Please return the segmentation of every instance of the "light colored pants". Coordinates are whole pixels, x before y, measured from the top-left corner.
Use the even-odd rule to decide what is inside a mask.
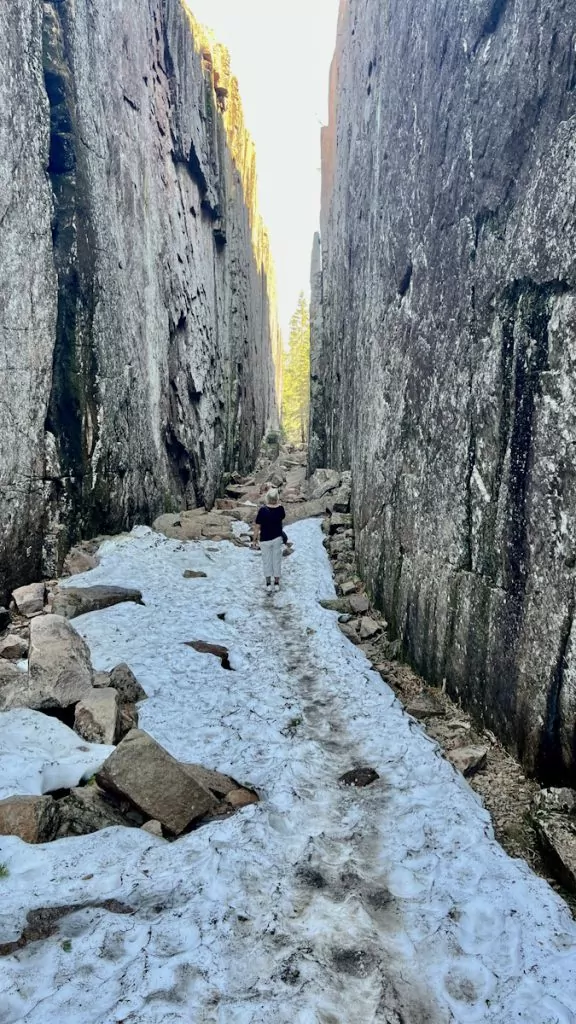
[[[260,542],[260,546],[262,554],[264,576],[267,578],[274,577],[279,578],[281,574],[283,542],[281,536],[271,541]]]

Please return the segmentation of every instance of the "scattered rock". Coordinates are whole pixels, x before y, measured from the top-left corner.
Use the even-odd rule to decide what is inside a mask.
[[[184,644],[190,647],[200,653],[205,653],[213,655],[220,659],[224,669],[233,670],[229,660],[229,652],[227,648],[223,646],[202,641],[191,641]]]
[[[151,819],[142,825],[141,829],[154,836],[163,840],[164,836],[161,822],[157,820]]]
[[[18,588],[13,592],[12,596],[17,609],[20,614],[28,618],[43,614],[46,591],[45,582],[39,582]]]
[[[182,767],[193,779],[220,799],[225,797],[231,792],[240,788],[236,781],[216,771],[207,769],[201,765],[182,763]]]
[[[69,552],[64,562],[63,573],[66,576],[71,576],[81,574],[92,570],[97,567],[98,563],[97,557],[81,547],[74,547]]]
[[[202,571],[192,570],[188,569],[183,572],[183,578],[188,579],[207,578],[207,574]]]
[[[83,614],[104,609],[125,602],[134,602],[138,604],[143,604],[142,595],[139,590],[114,586],[108,586],[102,585],[82,588],[70,587],[59,589],[53,598],[52,609],[53,613],[71,619]]]
[[[543,854],[553,873],[566,888],[572,892],[576,892],[576,824],[571,818],[559,813],[549,813],[535,819],[535,828],[542,850]]]
[[[66,619],[57,615],[48,615],[32,619],[30,634],[29,663],[29,686],[25,702],[29,707],[39,710],[47,708],[66,708],[89,696],[92,690],[93,671],[88,646]]]
[[[367,596],[363,594],[353,594],[349,599],[350,608],[353,613],[362,615],[370,610],[370,602]]]
[[[535,807],[540,810],[562,812],[568,814],[576,814],[576,791],[569,788],[547,788],[537,792],[534,803]]]
[[[369,786],[379,779],[379,774],[373,768],[367,767],[360,767],[351,770],[343,774],[338,781],[347,786],[353,786],[359,788],[363,788]]]
[[[124,796],[146,815],[161,822],[171,832],[178,836],[190,825],[213,809],[216,803],[210,791],[196,781],[170,754],[143,731],[133,730],[122,741],[97,774],[96,781],[103,788]]]
[[[368,617],[363,617],[360,622],[360,629],[359,634],[361,639],[365,640],[373,637],[382,632],[382,626],[372,618]]]
[[[428,718],[445,716],[446,712],[442,703],[437,697],[430,693],[421,693],[408,702],[405,707],[406,712],[419,720]]]
[[[78,703],[75,709],[74,728],[77,733],[89,742],[95,743],[114,744],[118,731],[119,706],[118,695],[115,689],[110,687],[106,688],[93,689],[90,695]]]
[[[344,635],[355,644],[360,644],[360,638],[357,631],[355,623],[345,622],[339,622],[339,627]]]
[[[328,493],[335,490],[339,487],[341,478],[340,473],[334,470],[321,468],[316,470],[310,479],[309,488],[310,500],[318,500],[324,497]]]
[[[327,498],[326,503],[327,510],[331,513],[341,513],[346,514],[350,512],[351,493],[351,489],[349,485],[341,485],[338,489]]]
[[[147,694],[136,678],[129,666],[125,663],[121,663],[110,672],[108,685],[118,692],[119,698],[121,704],[135,704],[143,700],[147,699]]]
[[[240,500],[244,497],[247,492],[248,488],[245,486],[237,484],[231,484],[226,487],[225,493],[228,497],[233,499]]]
[[[33,844],[48,842],[54,838],[57,832],[59,824],[59,810],[56,802],[51,796],[15,796],[0,800],[0,835],[12,835],[17,836],[25,842]]]
[[[17,661],[26,658],[28,653],[28,643],[21,637],[12,633],[0,642],[0,658],[13,661]]]
[[[90,834],[108,827],[117,826],[127,827],[129,823],[118,807],[111,801],[109,795],[94,784],[88,786],[73,788],[68,795],[57,801],[60,817],[60,822],[57,838],[68,836],[77,836]]]
[[[347,581],[341,584],[341,591],[344,596],[348,596],[355,593],[357,588],[356,584],[352,581]]]
[[[11,622],[11,618],[10,613],[5,607],[0,606],[0,633],[7,629]]]
[[[244,788],[240,788],[231,790],[226,796],[226,801],[231,807],[238,808],[259,802],[258,796],[253,792]]]
[[[96,688],[102,688],[110,686],[110,672],[104,671],[95,672],[93,676],[93,686]]]
[[[447,752],[447,756],[454,766],[466,777],[471,775],[485,767],[489,748],[485,746],[461,746],[453,749]]]
[[[334,513],[329,520],[329,533],[334,534],[337,530],[350,528],[353,524],[352,516],[350,514]]]

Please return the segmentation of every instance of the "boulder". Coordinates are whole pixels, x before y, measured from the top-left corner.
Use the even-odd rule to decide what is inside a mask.
[[[129,602],[143,604],[142,595],[139,590],[114,586],[101,585],[89,587],[67,587],[58,590],[54,596],[52,604],[52,612],[67,619],[72,619],[80,615],[95,611],[102,610],[120,603]]]
[[[195,570],[188,569],[183,572],[183,578],[188,579],[207,578],[206,572]]]
[[[569,788],[547,788],[539,791],[536,795],[534,800],[534,804],[536,808],[547,811],[555,811],[567,814],[576,814],[576,791]]]
[[[225,494],[230,498],[237,500],[241,500],[247,492],[248,488],[244,486],[237,484],[229,484],[226,488]]]
[[[119,698],[121,704],[135,704],[143,700],[147,699],[147,694],[136,678],[129,666],[125,663],[121,663],[110,672],[108,686],[112,687],[118,692]]]
[[[370,639],[382,632],[382,625],[370,617],[363,617],[360,622],[359,634],[361,639],[364,640]]]
[[[0,659],[0,711],[4,711],[25,706],[28,689],[28,678],[27,674],[21,671],[10,661],[6,659]]]
[[[81,574],[92,570],[97,567],[98,563],[97,557],[81,547],[74,547],[69,552],[65,559],[63,567],[63,575],[70,576]]]
[[[569,891],[576,892],[576,824],[572,819],[561,813],[547,813],[534,819],[535,829],[545,858],[554,874]]]
[[[351,489],[349,485],[341,486],[338,489],[327,496],[326,503],[327,511],[331,513],[350,513]]]
[[[359,788],[363,788],[371,785],[381,777],[374,768],[363,766],[351,770],[343,774],[338,781],[344,785],[349,786],[353,786]]]
[[[32,619],[30,634],[28,689],[25,702],[26,706],[40,710],[51,708],[66,708],[89,696],[92,690],[93,671],[88,646],[66,619],[55,614]]]
[[[60,820],[57,837],[87,835],[111,826],[120,826],[125,827],[131,824],[103,790],[94,784],[88,786],[73,788],[68,795],[58,801]]]
[[[329,533],[334,534],[338,530],[346,530],[352,528],[353,522],[351,514],[334,513],[329,520]]]
[[[454,766],[466,777],[468,777],[480,770],[486,765],[488,750],[488,746],[478,746],[470,745],[457,747],[447,752],[447,756]]]
[[[239,788],[237,783],[231,778],[216,771],[207,769],[201,765],[182,763],[182,766],[191,777],[202,786],[220,799],[227,796],[231,792]]]
[[[352,581],[347,581],[342,583],[340,588],[344,596],[348,596],[354,594],[358,586]]]
[[[164,514],[156,519],[153,524],[153,529],[171,539],[186,540],[199,540],[202,535],[202,529],[199,522],[188,519],[183,519],[180,514]]]
[[[5,631],[11,623],[11,619],[10,612],[4,607],[0,606],[0,632]]]
[[[122,741],[97,774],[96,781],[103,788],[124,796],[146,815],[161,822],[170,832],[179,835],[192,823],[214,809],[216,802],[210,791],[198,782],[170,754],[143,731],[133,729]]]
[[[339,622],[339,627],[341,631],[349,640],[355,644],[360,644],[360,639],[355,624],[348,622]]]
[[[118,695],[115,689],[109,687],[107,688],[93,689],[89,696],[78,703],[75,709],[74,728],[77,733],[89,742],[94,743],[114,744],[117,737],[119,721],[119,704]]]
[[[336,598],[334,599],[323,599],[319,602],[322,607],[328,610],[334,611],[345,614],[350,612],[350,603],[349,599],[343,598]]]
[[[0,801],[0,835],[12,835],[17,836],[25,842],[35,844],[51,841],[55,837],[58,830],[60,818],[58,804],[51,796],[13,796]]]
[[[12,634],[0,641],[0,658],[13,661],[17,661],[26,658],[28,653],[28,643],[21,637],[15,634]]]
[[[324,497],[328,493],[337,489],[340,484],[341,476],[339,472],[335,470],[321,468],[316,470],[310,479],[309,486],[309,490],[310,500],[318,500]]]
[[[369,611],[370,607],[370,602],[367,596],[363,594],[354,594],[349,599],[350,610],[355,614],[359,614],[361,615]]]
[[[422,719],[445,716],[446,710],[442,703],[437,697],[430,693],[422,693],[415,696],[405,707],[406,712],[415,718]]]
[[[44,581],[17,588],[12,595],[17,611],[28,619],[43,613],[46,591]]]

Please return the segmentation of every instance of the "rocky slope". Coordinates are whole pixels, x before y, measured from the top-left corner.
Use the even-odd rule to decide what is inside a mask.
[[[312,449],[316,463],[353,468],[358,556],[369,587],[412,663],[432,682],[442,683],[547,781],[575,778],[576,671],[574,638],[576,373],[575,306],[576,69],[571,5],[565,0],[406,1],[351,0],[342,3],[338,48],[332,73],[331,122],[323,137],[322,266],[314,271],[313,365],[322,367],[323,386],[313,388]]]
[[[273,274],[267,237],[256,207],[254,149],[244,127],[241,105],[225,51],[212,45],[178,0],[153,0],[143,8],[136,0],[23,0],[0,9],[0,349],[0,593],[41,573],[55,573],[68,545],[82,535],[119,530],[167,510],[212,502],[226,470],[251,466],[267,424],[276,418],[274,357],[278,350]]]

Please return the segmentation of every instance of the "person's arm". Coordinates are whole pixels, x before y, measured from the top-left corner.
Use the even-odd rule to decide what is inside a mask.
[[[260,525],[256,521],[253,525],[252,536],[252,546],[257,548],[259,546],[260,532]]]

